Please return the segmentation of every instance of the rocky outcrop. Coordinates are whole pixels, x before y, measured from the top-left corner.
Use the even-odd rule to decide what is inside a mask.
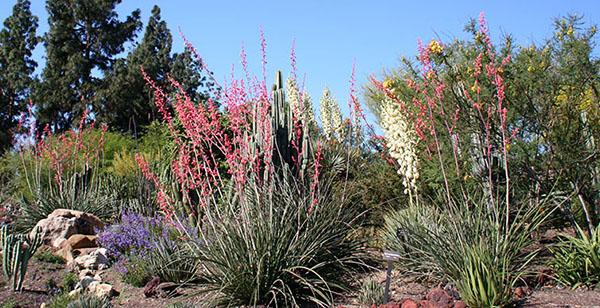
[[[40,227],[42,231],[42,239],[44,244],[56,249],[61,249],[63,242],[67,241],[71,236],[76,234],[85,235],[95,235],[95,230],[105,227],[100,219],[93,215],[79,211],[64,209],[56,209],[46,218],[39,221],[36,225],[36,227]]]
[[[74,264],[78,270],[82,270],[86,269],[90,270],[103,270],[109,267],[110,262],[107,256],[107,250],[104,248],[96,248],[91,252],[87,254],[80,256],[76,257],[73,261],[73,265]]]

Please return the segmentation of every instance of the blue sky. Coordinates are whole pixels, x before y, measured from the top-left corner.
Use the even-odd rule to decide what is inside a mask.
[[[179,27],[196,47],[220,80],[229,75],[234,64],[239,68],[240,47],[244,43],[252,71],[260,75],[259,29],[264,29],[267,42],[268,74],[271,79],[276,69],[290,70],[290,47],[295,40],[297,58],[298,76],[306,76],[306,87],[316,102],[324,86],[329,86],[342,105],[347,101],[351,67],[355,61],[358,86],[364,85],[369,75],[396,66],[401,55],[415,56],[417,38],[426,41],[438,36],[445,42],[457,37],[464,37],[463,27],[469,18],[478,16],[479,12],[484,11],[493,37],[498,40],[504,33],[511,33],[520,45],[542,41],[553,33],[552,22],[555,17],[571,13],[582,14],[587,24],[600,23],[600,1],[521,0],[517,1],[310,1],[239,1],[125,0],[117,7],[122,17],[136,8],[142,9],[142,19],[145,25],[153,4],[161,6],[163,19],[167,21],[174,36],[174,51],[180,51],[184,46],[177,32]],[[45,0],[32,0],[32,9],[40,18],[40,34],[47,30],[47,15],[44,8]],[[0,5],[0,20],[4,20],[10,13],[15,0],[1,0]],[[41,47],[36,50],[36,56],[41,62],[43,51]]]

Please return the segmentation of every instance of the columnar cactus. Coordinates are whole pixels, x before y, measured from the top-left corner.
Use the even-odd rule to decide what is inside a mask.
[[[293,169],[297,168],[297,173],[302,179],[308,166],[311,148],[310,146],[309,117],[304,115],[303,110],[297,110],[298,115],[295,118],[293,104],[299,104],[298,92],[294,83],[288,83],[288,87],[294,91],[289,100],[286,100],[286,93],[283,87],[283,80],[281,71],[278,71],[272,93],[273,101],[271,105],[272,129],[275,148],[274,162],[276,166],[280,167]],[[297,137],[297,144],[292,142]],[[301,134],[297,134],[299,128]]]
[[[37,227],[33,235],[33,236],[21,234],[9,234],[8,226],[4,225],[0,230],[0,245],[2,248],[2,264],[4,275],[9,279],[13,279],[13,291],[21,291],[29,260],[40,246],[42,242],[41,233],[41,228]]]

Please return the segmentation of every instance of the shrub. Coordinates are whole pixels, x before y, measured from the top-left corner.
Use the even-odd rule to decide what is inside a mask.
[[[51,298],[52,299],[47,303],[46,307],[51,308],[66,308],[69,303],[75,299],[67,293],[61,293]]]
[[[143,287],[153,278],[153,274],[152,270],[148,264],[148,257],[139,257],[133,256],[128,259],[121,261],[121,264],[118,264],[119,272],[121,273],[121,277],[124,282],[129,284],[135,287]]]
[[[62,291],[67,293],[74,289],[76,285],[79,281],[79,279],[77,275],[71,272],[69,272],[63,277],[61,287]]]
[[[378,305],[383,304],[384,298],[384,288],[377,280],[373,279],[369,279],[364,281],[359,291],[358,296],[358,300],[359,304],[367,306]]]
[[[67,308],[107,308],[111,307],[110,301],[106,298],[100,298],[94,295],[86,294],[82,294],[76,299],[68,303]]]
[[[158,217],[147,217],[134,213],[122,213],[121,220],[118,224],[110,225],[100,232],[98,237],[98,241],[101,246],[107,249],[108,255],[114,260],[131,255],[143,255],[155,247],[154,239],[156,235],[161,236],[167,233],[167,230],[162,219]]]
[[[485,202],[473,202],[467,203],[458,201],[451,204],[436,205],[426,204],[412,205],[407,208],[391,213],[386,219],[384,236],[387,248],[401,252],[400,263],[401,269],[421,279],[443,282],[451,282],[456,285],[461,297],[469,306],[478,307],[504,306],[512,301],[511,291],[513,287],[527,272],[526,268],[536,254],[536,250],[525,250],[534,243],[530,235],[545,219],[549,213],[540,213],[539,206],[516,212],[507,231],[502,228],[503,217],[489,208]]]
[[[110,257],[117,262],[117,267],[121,273],[124,281],[138,287],[144,286],[152,277],[157,276],[164,282],[186,283],[193,278],[196,271],[194,262],[190,262],[187,247],[182,244],[180,237],[182,231],[174,228],[165,220],[159,217],[147,217],[134,213],[123,213],[119,224],[109,226],[99,234],[98,240],[101,246],[107,248]],[[194,235],[192,231],[187,234]]]
[[[262,187],[252,182],[247,184],[247,194],[241,198],[233,196],[211,211],[207,211],[200,238],[192,247],[196,257],[203,266],[199,278],[213,306],[264,305],[301,306],[311,305],[331,306],[335,296],[346,290],[349,284],[348,277],[361,266],[365,257],[363,240],[352,236],[361,219],[361,214],[356,208],[330,196],[324,185],[318,196],[318,202],[311,213],[309,209],[313,203],[311,196],[289,177],[283,178],[276,177],[272,186]]]
[[[34,258],[39,261],[47,263],[56,264],[64,264],[65,260],[61,257],[54,254],[49,250],[44,250],[34,255]]]
[[[555,279],[565,285],[575,288],[583,285],[588,286],[594,286],[600,284],[600,226],[596,227],[591,236],[577,226],[577,236],[573,236],[563,235],[559,243],[551,249],[553,253],[553,258],[550,263],[553,270]]]

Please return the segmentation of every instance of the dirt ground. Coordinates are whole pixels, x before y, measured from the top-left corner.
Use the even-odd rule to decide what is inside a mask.
[[[23,293],[14,293],[4,277],[0,277],[0,307],[20,307],[24,308],[37,307],[51,299],[49,291],[50,280],[54,280],[59,286],[68,271],[63,264],[52,264],[33,259],[30,262]],[[103,280],[113,285],[120,294],[112,299],[113,307],[130,307],[134,308],[151,307],[165,307],[172,303],[183,302],[195,304],[201,308],[203,299],[192,289],[182,289],[184,295],[173,298],[146,298],[143,293],[143,288],[137,288],[123,283],[116,272],[110,269],[100,274]],[[600,290],[574,290],[559,288],[555,286],[545,286],[532,292],[521,305],[521,307],[600,307]],[[423,299],[430,290],[437,286],[419,283],[408,278],[404,278],[394,273],[391,285],[391,302],[400,302],[404,299],[409,298],[417,300]],[[339,303],[345,307],[358,307],[356,300],[351,297]],[[384,284],[385,280],[385,272],[382,271],[369,275]]]

